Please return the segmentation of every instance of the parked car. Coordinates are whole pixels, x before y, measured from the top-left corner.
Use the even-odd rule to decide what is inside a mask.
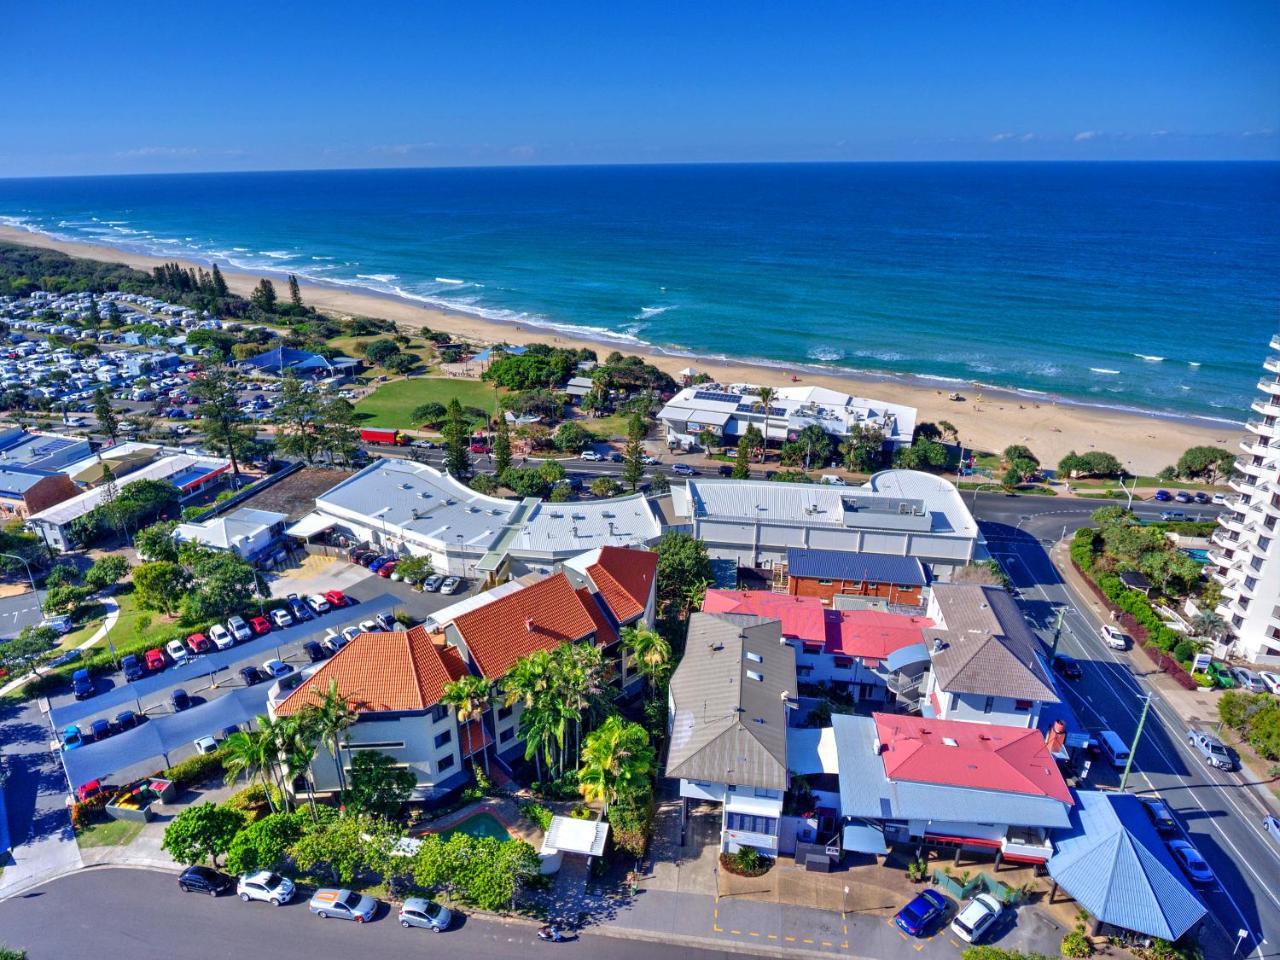
[[[1228,771],[1235,769],[1236,765],[1234,758],[1229,749],[1217,738],[1205,731],[1193,727],[1188,730],[1187,737],[1189,743],[1200,755],[1203,761],[1211,766]]]
[[[216,896],[233,888],[233,883],[230,877],[219,872],[203,866],[191,866],[182,872],[178,879],[179,888],[184,892],[198,892]]]
[[[698,471],[690,465],[683,463],[677,463],[672,466],[672,473],[678,476],[690,477],[698,475]]]
[[[1144,810],[1159,834],[1163,836],[1175,836],[1179,831],[1178,825],[1167,805],[1160,798],[1152,797],[1144,797],[1140,799]]]
[[[1278,843],[1280,843],[1280,820],[1274,816],[1268,815],[1264,817],[1261,825],[1263,830],[1267,834]]]
[[[372,920],[377,908],[377,901],[367,896],[345,889],[321,888],[316,891],[309,902],[309,910],[322,918],[334,917],[362,922]]]
[[[1154,494],[1153,499],[1158,502],[1171,502],[1173,498],[1171,494],[1166,490],[1162,489],[1158,489]]]
[[[359,627],[361,632],[366,633],[370,633],[381,632],[382,628],[379,622],[369,619],[360,622]]]
[[[647,465],[655,465],[661,462],[659,458],[646,454],[641,457],[642,464]]]
[[[625,457],[622,453],[614,451],[610,453],[608,458],[610,462],[619,463],[625,462]]]
[[[898,911],[894,918],[895,925],[910,936],[923,937],[934,922],[943,915],[948,905],[947,900],[939,893],[931,889],[925,889]]]
[[[350,601],[342,591],[338,590],[331,590],[324,593],[324,599],[334,608],[341,608],[350,605]]]
[[[294,670],[293,666],[278,659],[273,658],[266,661],[261,665],[261,669],[268,677],[275,678],[279,678],[290,675]]]
[[[302,649],[307,656],[310,662],[314,663],[322,661],[326,659],[328,654],[323,646],[318,641],[310,640],[304,643]]]
[[[1194,498],[1192,496],[1187,490],[1179,490],[1174,496],[1175,501],[1179,503],[1186,504],[1192,503]]]
[[[103,783],[100,779],[94,779],[77,787],[75,792],[77,800],[82,803],[86,802],[103,793],[110,794],[114,793],[117,788]]]
[[[378,573],[383,566],[394,561],[394,557],[390,555],[377,555],[367,565],[369,570],[374,573]]]
[[[248,624],[242,617],[236,615],[229,618],[227,622],[227,628],[235,638],[237,642],[244,642],[252,638],[254,634]]]
[[[140,661],[137,655],[129,654],[122,658],[121,664],[123,673],[127,681],[133,681],[141,679],[144,675],[145,671],[142,661]]]
[[[331,629],[329,629],[319,643],[332,653],[336,653],[349,642],[348,638],[341,634]]]
[[[1236,688],[1252,692],[1267,692],[1267,687],[1261,678],[1253,671],[1243,667],[1231,668],[1230,673],[1236,683]]]
[[[125,710],[118,713],[113,721],[113,725],[117,732],[123,732],[136,727],[143,721],[143,716],[132,710]]]
[[[733,472],[733,467],[726,464],[720,464],[717,469],[717,474],[722,477],[731,477]]]
[[[953,920],[949,929],[963,940],[970,943],[977,943],[1000,915],[1003,908],[999,900],[987,893],[982,893],[966,904]]]
[[[110,721],[104,718],[100,718],[93,721],[89,727],[88,738],[90,742],[98,742],[107,738],[114,732],[111,725]]]
[[[301,622],[305,622],[314,619],[315,614],[311,608],[296,594],[288,594],[287,600],[290,609],[296,621]]]
[[[444,580],[440,587],[440,593],[448,595],[451,595],[457,592],[461,585],[461,579],[455,576],[450,576]]]
[[[390,578],[395,571],[397,566],[397,561],[393,560],[380,566],[377,572],[378,576],[384,578]]]
[[[1196,504],[1205,505],[1210,504],[1211,500],[1208,494],[1203,491],[1196,491],[1193,496],[1193,499]]]
[[[167,664],[164,654],[159,648],[153,648],[146,651],[144,655],[144,660],[148,670],[154,672],[164,670]]]
[[[1171,522],[1180,522],[1185,521],[1189,518],[1184,511],[1178,510],[1168,510],[1160,512],[1160,521]]]
[[[580,460],[592,462],[603,462],[606,458],[594,450],[584,450],[580,455]]]
[[[1072,657],[1064,654],[1058,654],[1053,657],[1052,666],[1056,673],[1069,680],[1080,680],[1083,676],[1083,672],[1079,662]]]
[[[259,670],[253,666],[247,666],[239,669],[239,674],[246,686],[252,686],[262,682],[265,678]]]
[[[76,700],[84,700],[94,695],[94,684],[89,670],[84,668],[74,671],[72,678],[72,687],[74,696]]]
[[[278,608],[271,611],[270,617],[275,626],[282,629],[293,625],[295,619],[289,609]]]
[[[263,616],[259,616],[249,619],[249,627],[255,636],[261,636],[271,632],[272,626],[270,620]]]
[[[375,620],[380,627],[384,630],[389,631],[397,629],[396,623],[393,617],[385,613],[376,615]]]
[[[423,584],[424,591],[429,592],[435,592],[439,590],[444,580],[442,575],[434,574],[426,578]]]
[[[208,636],[202,633],[195,633],[188,636],[186,640],[186,644],[188,648],[193,655],[206,653],[211,651],[214,645]]]
[[[1211,500],[1212,504],[1217,505],[1225,505],[1227,502],[1227,495],[1220,493],[1216,493],[1212,495]]]
[[[409,897],[401,906],[398,919],[403,928],[416,927],[431,929],[435,932],[441,932],[448,928],[452,920],[452,914],[448,909],[433,901],[419,897]]]
[[[218,650],[223,650],[228,649],[235,645],[235,639],[231,633],[222,624],[215,624],[210,627],[209,634]]]
[[[183,688],[176,688],[171,692],[170,701],[173,712],[180,712],[187,709],[191,706],[190,696]]]
[[[70,725],[63,730],[61,734],[61,746],[64,751],[76,749],[84,745],[88,741],[78,725]]]
[[[1216,881],[1212,870],[1193,844],[1186,840],[1180,839],[1168,840],[1168,846],[1176,861],[1193,884],[1202,885],[1213,885]]]
[[[1259,671],[1258,675],[1270,693],[1280,695],[1280,673],[1265,671]]]
[[[290,902],[296,892],[293,881],[274,872],[265,870],[241,875],[238,880],[236,891],[242,901],[249,902],[254,900],[267,902],[276,907]]]
[[[165,651],[175,664],[175,665],[187,662],[188,658],[188,651],[181,641],[175,639],[166,644]]]
[[[342,629],[341,634],[347,644],[357,638],[362,632],[358,626],[352,625]]]
[[[218,748],[218,744],[214,737],[208,736],[202,736],[194,740],[193,744],[196,750],[197,754],[206,755],[215,753]]]
[[[1131,638],[1121,630],[1109,624],[1104,624],[1100,627],[1099,634],[1109,648],[1120,650],[1125,650],[1131,645]]]
[[[306,601],[307,604],[315,614],[323,614],[328,612],[331,608],[329,602],[325,597],[317,594],[307,596]]]

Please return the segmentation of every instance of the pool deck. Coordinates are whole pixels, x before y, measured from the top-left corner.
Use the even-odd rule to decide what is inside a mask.
[[[445,833],[478,814],[488,814],[500,823],[512,838],[527,841],[537,850],[541,849],[544,835],[542,830],[522,817],[515,800],[506,797],[498,798],[490,797],[464,807],[438,820],[415,827],[410,834],[416,836]]]

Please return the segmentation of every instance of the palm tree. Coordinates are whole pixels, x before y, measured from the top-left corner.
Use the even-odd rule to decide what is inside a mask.
[[[655,765],[655,753],[644,728],[615,714],[587,737],[583,750],[582,766],[578,772],[579,790],[588,802],[602,801],[606,814],[610,805],[620,797],[647,787]]]
[[[688,585],[685,589],[683,597],[686,612],[700,610],[704,601],[706,590],[710,585],[710,581],[698,580]]]
[[[345,797],[346,781],[341,758],[342,735],[355,722],[357,715],[348,702],[345,696],[339,691],[336,679],[331,679],[314,711],[314,729],[322,743],[333,758],[336,772],[340,798]]]
[[[493,695],[493,689],[490,681],[483,677],[469,674],[444,685],[441,702],[454,708],[457,716],[457,721],[465,728],[467,739],[466,748],[468,757],[472,757],[471,728],[470,724],[473,720],[481,722],[490,705]],[[482,754],[487,775],[489,769],[487,750],[482,748]]]
[[[520,721],[521,734],[526,741],[526,759],[534,759],[538,764],[538,777],[542,779],[540,756],[545,754],[549,766],[552,761],[550,738],[553,732],[552,706],[547,693],[551,686],[553,671],[550,654],[545,649],[518,660],[503,679],[502,686],[504,705],[510,707],[519,704],[522,709]]]
[[[268,774],[270,768],[269,741],[260,730],[254,733],[239,731],[227,737],[222,746],[224,777],[224,785],[231,786],[243,775],[250,784],[256,778],[261,780],[272,812],[276,812],[271,780]]]
[[[314,820],[317,816],[314,777],[312,766],[320,737],[319,713],[316,707],[309,705],[298,713],[284,718],[278,726],[278,752],[283,757],[285,769],[305,778],[308,788],[308,804]]]
[[[580,756],[582,740],[581,734],[583,717],[586,716],[589,722],[595,717],[605,701],[606,679],[607,670],[602,651],[592,644],[566,644],[555,651],[556,674],[555,678],[558,694],[554,699],[561,707],[562,722],[572,716],[575,729],[575,752]]]
[[[651,692],[660,686],[660,682],[669,669],[672,652],[670,644],[657,632],[642,625],[624,628],[621,632],[621,638],[624,650],[631,655],[636,671],[643,675]],[[623,683],[625,688],[625,657]]]
[[[1192,619],[1190,623],[1193,634],[1203,637],[1218,643],[1228,635],[1228,627],[1224,619],[1215,612],[1210,610],[1198,612]]]
[[[763,407],[764,419],[763,444],[762,463],[767,457],[768,445],[769,441],[768,436],[770,421],[770,407],[771,401],[776,397],[776,391],[770,387],[762,387],[759,392],[760,401]]]

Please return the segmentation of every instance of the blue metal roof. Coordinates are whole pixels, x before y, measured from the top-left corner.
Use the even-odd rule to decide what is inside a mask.
[[[317,368],[328,369],[331,365],[327,359],[316,353],[280,346],[244,361],[245,366],[270,372],[280,372],[284,370],[305,370]]]
[[[925,586],[928,581],[923,565],[916,557],[792,547],[787,550],[788,573],[792,576],[837,580],[864,581],[875,583],[889,583],[902,586]]]
[[[1143,810],[1139,799],[1126,794],[1078,791],[1069,831],[1054,836],[1055,855],[1047,862],[1050,875],[1077,902],[1097,918],[1116,926],[1172,941],[1177,939],[1205,916],[1206,907],[1184,881],[1180,871]]]

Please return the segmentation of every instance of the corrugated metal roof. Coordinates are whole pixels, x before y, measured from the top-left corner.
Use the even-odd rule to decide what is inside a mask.
[[[646,545],[657,541],[662,535],[661,524],[643,493],[616,498],[566,503],[541,502],[511,542],[509,549],[516,554],[551,555],[581,552],[604,546]]]
[[[698,612],[690,618],[685,654],[672,677],[669,690],[673,702],[671,739],[666,772],[670,777],[773,789],[786,789],[789,783],[787,756],[788,699],[798,693],[793,649],[782,642],[778,621],[730,614],[715,615]]]
[[[1182,878],[1180,871],[1135,796],[1079,790],[1069,832],[1054,837],[1055,854],[1048,862],[1049,873],[1068,894],[1098,919],[1123,928],[1172,941],[1177,939],[1205,916],[1206,907]]]
[[[790,576],[915,586],[923,586],[928,582],[922,562],[915,557],[819,549],[793,548],[787,550],[788,572]]]

